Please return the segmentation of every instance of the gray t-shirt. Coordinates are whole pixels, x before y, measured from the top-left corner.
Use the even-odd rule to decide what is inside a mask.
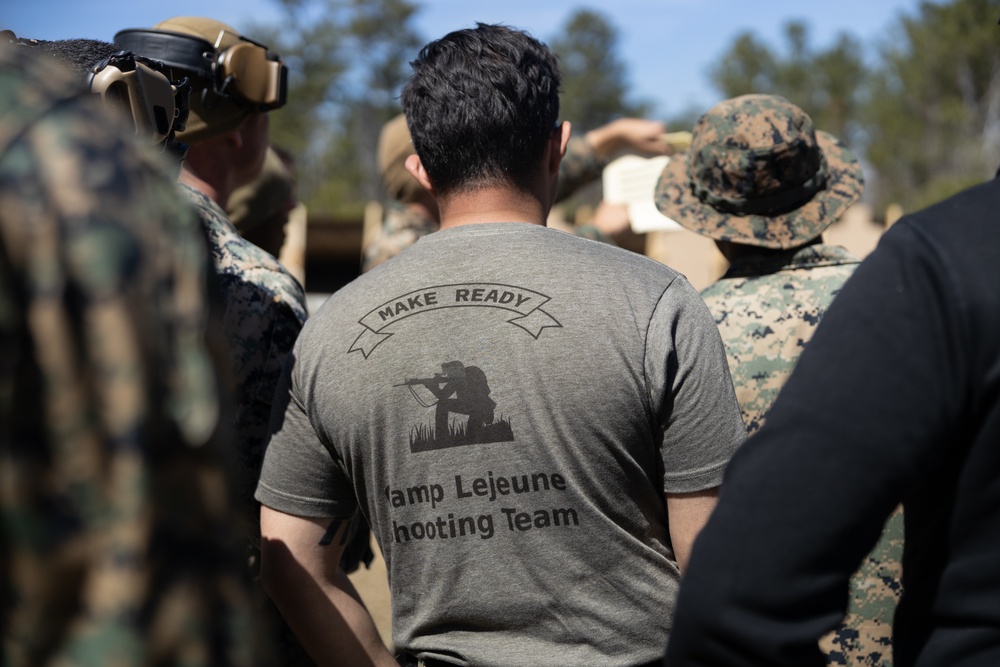
[[[746,436],[718,330],[700,297],[681,275],[663,265],[627,251],[523,222],[463,226],[434,233],[339,291],[306,323],[276,402],[277,408],[256,498],[277,511],[308,517],[350,517],[359,506],[373,527],[389,571],[395,645],[417,655],[474,665],[637,665],[660,657],[665,649],[679,577],[669,538],[663,492],[691,492],[719,486],[726,461]]]

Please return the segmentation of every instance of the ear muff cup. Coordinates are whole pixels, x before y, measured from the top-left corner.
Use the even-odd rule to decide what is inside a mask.
[[[165,75],[140,62],[130,53],[118,53],[94,66],[89,82],[90,91],[100,95],[108,105],[128,115],[133,121],[136,135],[149,141],[154,145],[160,145],[168,139],[178,123],[178,106],[176,102],[177,89]]]
[[[221,91],[235,96],[250,103],[260,110],[276,108],[284,105],[287,85],[287,70],[282,62],[272,58],[265,48],[251,42],[243,42],[225,49],[217,58],[216,77]]]

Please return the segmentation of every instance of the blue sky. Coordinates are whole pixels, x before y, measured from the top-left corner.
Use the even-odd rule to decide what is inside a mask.
[[[419,32],[429,40],[457,28],[468,27],[477,21],[500,22],[528,30],[543,41],[554,37],[573,10],[584,6],[604,13],[619,30],[621,51],[636,96],[654,103],[657,115],[664,118],[694,107],[703,111],[720,100],[709,84],[707,70],[739,32],[749,30],[773,45],[778,45],[784,24],[795,18],[808,24],[813,44],[820,47],[830,44],[839,32],[849,31],[871,48],[888,36],[888,30],[900,14],[915,14],[920,0],[842,0],[814,2],[807,0],[589,0],[423,0],[415,23]],[[13,3],[0,10],[0,28],[10,29],[20,36],[50,39],[81,37],[110,40],[117,29],[150,26],[172,15],[207,15],[241,29],[255,21],[264,22],[278,14],[278,0],[174,0],[168,3],[87,0],[29,0]]]

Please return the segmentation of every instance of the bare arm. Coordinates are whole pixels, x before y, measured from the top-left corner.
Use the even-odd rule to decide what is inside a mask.
[[[665,494],[665,501],[667,510],[670,536],[676,560],[682,574],[686,570],[693,543],[714,509],[718,499],[719,487],[693,493]]]
[[[627,148],[643,153],[654,154],[662,154],[669,153],[670,147],[665,138],[666,127],[662,122],[637,118],[620,118],[588,132],[585,137],[600,159],[611,157],[616,151]]]
[[[318,665],[398,665],[382,641],[371,617],[347,577],[339,567],[348,521],[337,522],[327,518],[308,518],[293,516],[262,506],[261,511],[262,554],[261,571],[262,586],[275,603],[298,638]]]
[[[622,118],[590,131],[581,139],[570,140],[567,153],[560,165],[558,191],[556,195],[557,202],[568,197],[585,185],[599,178],[608,160],[618,151],[625,148],[648,154],[669,154],[670,146],[664,138],[666,126],[658,121],[633,118]]]

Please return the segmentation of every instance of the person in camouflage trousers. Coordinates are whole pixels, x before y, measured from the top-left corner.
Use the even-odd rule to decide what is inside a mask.
[[[33,49],[0,43],[0,584],[2,595],[0,663],[10,666],[174,666],[254,665],[249,591],[240,575],[241,554],[225,430],[215,430],[226,406],[220,400],[216,370],[206,340],[207,252],[193,213],[179,201],[163,161],[139,148],[115,117],[70,74]]]
[[[377,148],[377,164],[387,197],[381,227],[362,250],[362,272],[367,271],[395,256],[424,236],[438,230],[439,218],[436,201],[432,195],[426,192],[406,170],[405,161],[414,151],[404,115],[400,114],[383,126]],[[556,202],[561,201],[600,177],[603,169],[614,154],[624,148],[650,154],[663,154],[671,149],[663,136],[667,130],[661,122],[624,117],[589,132],[584,137],[570,139],[560,166]],[[610,242],[609,237],[592,225],[573,230],[578,235],[604,242]]]
[[[731,265],[723,278],[701,292],[720,328],[745,424],[750,435],[758,429],[828,307],[859,261],[842,247],[822,244],[822,232],[839,218],[863,192],[863,173],[854,155],[833,136],[815,129],[807,113],[780,97],[749,95],[724,101],[703,115],[695,128],[689,153],[667,165],[656,188],[656,203],[660,211],[689,229],[712,238]],[[852,579],[849,612],[838,629],[823,639],[822,646],[829,665],[891,666],[892,616],[901,592],[902,518],[899,510],[886,525],[883,537]]]

